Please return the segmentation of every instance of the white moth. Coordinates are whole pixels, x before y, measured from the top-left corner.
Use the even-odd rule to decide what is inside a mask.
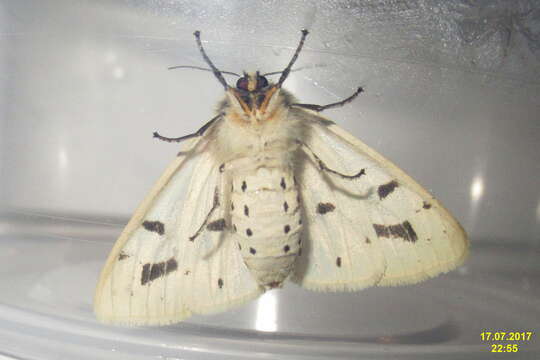
[[[437,200],[395,165],[318,113],[349,102],[361,92],[361,88],[344,101],[324,106],[298,103],[282,86],[298,56],[308,32],[303,29],[301,40],[293,57],[275,85],[258,73],[243,75],[234,87],[229,86],[218,69],[210,61],[201,44],[199,31],[194,34],[203,57],[225,89],[225,98],[219,106],[218,114],[196,133],[175,139],[154,135],[162,140],[184,142],[182,151],[167,169],[136,211],[117,241],[102,271],[95,295],[94,307],[98,318],[104,322],[128,325],[162,325],[178,322],[192,315],[223,311],[253,299],[269,289],[281,287],[286,278],[308,289],[320,291],[356,291],[367,287],[412,284],[454,269],[464,261],[468,250],[468,241],[462,227]]]

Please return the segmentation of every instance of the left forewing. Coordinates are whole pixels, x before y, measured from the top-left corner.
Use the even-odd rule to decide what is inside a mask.
[[[242,303],[260,294],[261,290],[247,269],[224,221],[223,200],[223,179],[220,175],[219,166],[208,149],[208,142],[204,139],[192,143],[191,149],[178,157],[166,171],[137,210],[117,241],[101,274],[94,301],[94,307],[97,317],[104,322],[128,325],[163,325],[180,321],[194,313],[207,313],[221,311]]]
[[[293,280],[306,288],[325,291],[355,290],[374,285],[383,286],[415,283],[453,269],[464,261],[468,250],[468,241],[462,227],[437,200],[405,173],[389,161],[336,125],[326,126],[314,120],[304,141],[308,148],[319,157],[327,167],[343,174],[354,174],[363,169],[362,175],[354,179],[347,179],[321,169],[316,159],[307,155],[300,160],[298,175],[305,219],[303,242],[304,252],[298,260]]]

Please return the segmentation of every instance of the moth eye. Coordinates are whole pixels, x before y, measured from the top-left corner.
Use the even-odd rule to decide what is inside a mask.
[[[249,82],[247,76],[245,76],[237,80],[236,87],[239,89],[243,90],[248,91],[248,84]]]
[[[257,90],[261,89],[265,87],[269,84],[267,80],[264,76],[257,76],[257,84],[256,88]]]

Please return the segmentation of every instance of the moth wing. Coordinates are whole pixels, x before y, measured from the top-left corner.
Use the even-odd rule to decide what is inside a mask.
[[[325,291],[357,290],[372,285],[384,286],[416,283],[454,269],[464,261],[468,252],[468,240],[462,227],[438,201],[410,177],[388,160],[336,125],[325,125],[322,118],[311,115],[315,118],[309,124],[305,144],[330,168],[344,174],[357,174],[364,168],[364,174],[355,179],[348,179],[320,170],[316,160],[307,156],[299,165],[300,191],[304,210],[305,224],[302,255],[298,260],[292,280],[309,289]]]
[[[219,166],[208,151],[208,140],[204,139],[191,141],[186,145],[187,150],[177,157],[164,173],[138,208],[115,244],[101,273],[94,299],[94,309],[98,318],[104,322],[128,325],[163,325],[181,321],[194,313],[208,313],[222,311],[258,296],[262,291],[247,269],[234,242],[227,231],[211,231],[204,229],[194,240],[190,240],[204,222],[222,188]],[[209,221],[214,221],[224,215],[220,206]]]

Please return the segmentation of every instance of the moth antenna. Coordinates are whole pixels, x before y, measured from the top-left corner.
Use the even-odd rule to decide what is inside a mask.
[[[314,64],[312,65],[304,66],[293,69],[291,69],[290,73],[301,71],[305,69],[311,69],[316,68],[323,67],[326,65],[322,64]],[[281,74],[284,72],[282,71],[273,71],[275,72],[271,72],[262,74],[263,77],[274,75]]]
[[[180,66],[175,66],[169,67],[166,69],[170,70],[182,68],[187,68],[200,70],[213,72],[212,71],[214,70],[196,66],[184,65],[178,65]],[[224,74],[233,75],[239,77],[240,77],[240,75],[236,73],[227,71],[220,71],[220,73]]]
[[[196,39],[197,44],[205,62],[210,66],[211,70],[221,84],[224,86],[224,87],[226,91],[229,87],[222,74],[221,71],[216,68],[207,55],[202,45],[200,38],[200,31],[196,30],[198,31],[193,32]]]
[[[305,29],[303,29],[302,32],[302,36],[295,52],[292,58],[287,66],[283,71],[276,86],[281,88],[282,83],[285,81],[289,74],[293,65],[297,59],[302,48],[305,40],[309,32]]]

